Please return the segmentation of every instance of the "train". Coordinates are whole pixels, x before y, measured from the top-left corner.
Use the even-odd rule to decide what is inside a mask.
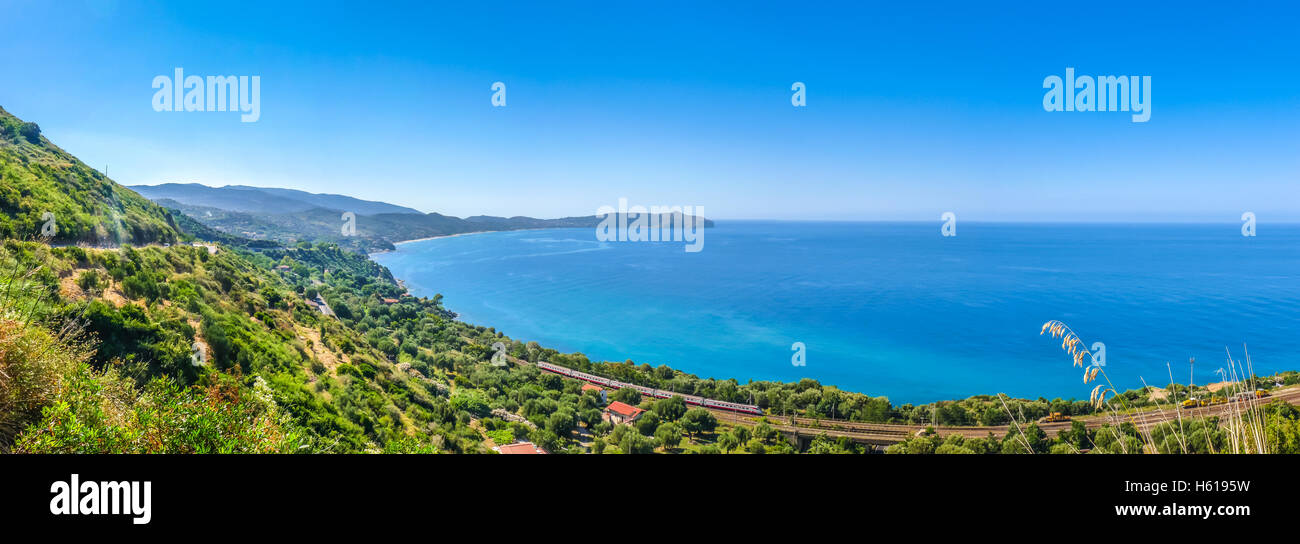
[[[545,362],[540,361],[536,364],[540,369],[564,376],[615,389],[632,388],[647,396],[654,398],[663,399],[679,396],[688,404],[759,416],[763,415],[762,410],[757,406],[746,404],[728,402],[691,395],[687,395],[618,381]]]

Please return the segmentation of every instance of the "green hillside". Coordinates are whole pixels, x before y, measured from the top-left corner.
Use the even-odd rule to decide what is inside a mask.
[[[113,245],[125,243],[139,245],[176,242],[179,234],[173,219],[168,211],[109,179],[41,136],[38,125],[22,121],[0,107],[0,237],[21,239],[42,239],[44,226],[53,219],[54,234],[50,242],[58,244]]]

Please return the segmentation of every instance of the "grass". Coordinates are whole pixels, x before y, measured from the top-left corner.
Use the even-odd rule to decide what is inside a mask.
[[[1071,356],[1073,366],[1083,368],[1083,384],[1097,383],[1091,390],[1090,400],[1107,423],[1100,432],[1110,433],[1104,441],[1118,445],[1120,453],[1190,453],[1201,451],[1212,453],[1269,453],[1263,404],[1256,396],[1257,383],[1248,352],[1243,362],[1235,359],[1230,352],[1226,353],[1226,366],[1221,374],[1231,382],[1242,384],[1238,391],[1248,393],[1248,398],[1228,404],[1228,413],[1222,424],[1217,416],[1185,417],[1174,395],[1158,399],[1153,409],[1140,410],[1130,406],[1125,396],[1118,393],[1103,366],[1087,363],[1093,359],[1080,336],[1062,321],[1052,320],[1044,324],[1040,332],[1062,340],[1061,349]],[[1127,425],[1136,430],[1136,444],[1131,439],[1133,433],[1124,432]],[[1169,390],[1175,389],[1171,369]],[[1155,412],[1160,418],[1149,417]]]

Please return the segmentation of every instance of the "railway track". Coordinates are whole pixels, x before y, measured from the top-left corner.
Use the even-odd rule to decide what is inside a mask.
[[[858,422],[847,420],[774,415],[756,416],[701,405],[713,414],[721,422],[754,426],[762,421],[788,436],[794,435],[807,437],[825,434],[830,437],[846,437],[862,443],[885,445],[901,442],[931,427],[939,437],[956,434],[969,438],[987,437],[990,432],[996,436],[1003,436],[1016,425],[983,426],[941,426]],[[1237,409],[1237,403],[1225,404],[1191,409],[1167,408],[1117,416],[1124,421],[1129,421],[1143,431],[1162,423],[1179,420],[1179,418],[1233,415]],[[1272,396],[1255,402],[1262,404],[1278,399],[1293,404],[1300,404],[1300,387],[1295,386],[1274,391]],[[1111,415],[1096,415],[1075,418],[1091,430],[1113,421]],[[1060,422],[1038,423],[1038,427],[1050,436],[1072,427],[1072,421]],[[507,360],[520,365],[532,365],[527,361],[507,355]]]

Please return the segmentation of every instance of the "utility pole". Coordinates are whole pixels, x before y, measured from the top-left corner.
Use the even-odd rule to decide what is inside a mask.
[[[1189,361],[1189,391],[1188,393],[1190,399],[1191,397],[1192,389],[1194,386],[1194,364],[1195,358],[1190,356]]]

